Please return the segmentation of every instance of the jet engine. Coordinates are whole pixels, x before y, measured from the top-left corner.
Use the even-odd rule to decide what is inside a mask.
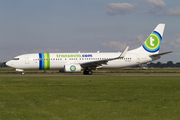
[[[64,68],[64,72],[81,72],[81,66],[78,64],[68,64],[70,65],[65,65]]]

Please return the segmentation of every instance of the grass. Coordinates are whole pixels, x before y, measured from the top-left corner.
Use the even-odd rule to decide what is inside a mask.
[[[127,120],[131,119],[136,120],[176,120],[180,119],[180,86],[180,77],[176,76],[156,76],[158,77],[150,76],[143,77],[139,76],[75,76],[33,77],[19,76],[21,77],[0,77],[0,120],[69,120]]]

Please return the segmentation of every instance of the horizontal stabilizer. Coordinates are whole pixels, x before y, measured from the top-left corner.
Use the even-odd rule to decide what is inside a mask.
[[[170,51],[168,52],[161,53],[150,55],[149,56],[151,57],[155,57],[160,56],[171,53],[174,51]]]

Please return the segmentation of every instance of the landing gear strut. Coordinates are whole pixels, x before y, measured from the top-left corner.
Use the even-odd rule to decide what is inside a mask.
[[[92,75],[92,71],[90,70],[84,70],[83,74],[86,75]]]

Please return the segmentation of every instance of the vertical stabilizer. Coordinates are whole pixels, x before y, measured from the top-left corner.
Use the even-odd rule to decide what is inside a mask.
[[[146,40],[143,44],[142,46],[137,49],[134,50],[137,52],[143,52],[152,54],[156,54],[160,52],[159,51],[163,35],[165,26],[165,24],[158,24],[158,25]]]
[[[165,26],[165,24],[159,24],[154,30],[151,34],[146,40],[143,44],[142,46],[144,49],[144,50],[148,52],[153,53],[159,52],[160,47],[162,39]]]

